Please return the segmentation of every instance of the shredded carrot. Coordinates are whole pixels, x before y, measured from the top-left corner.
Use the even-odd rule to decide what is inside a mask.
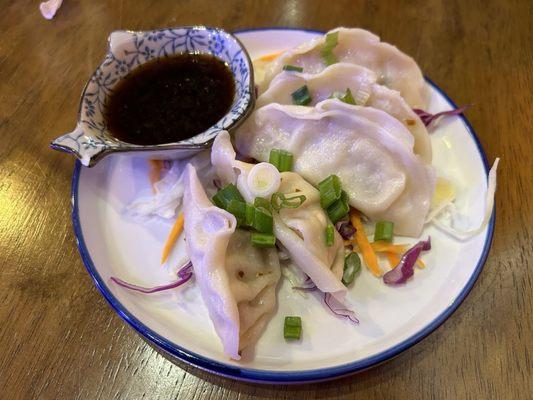
[[[377,241],[379,242],[374,242],[370,244],[372,248],[375,252],[385,252],[387,257],[390,263],[391,259],[390,255],[396,255],[394,256],[403,255],[408,249],[410,245],[404,244],[392,244],[381,241]],[[417,263],[420,268],[425,268],[425,264],[420,258],[417,259]],[[391,266],[393,268],[399,263],[400,259],[398,258],[397,263]]]
[[[173,226],[170,232],[163,249],[161,261],[161,265],[165,263],[169,255],[171,250],[174,246],[178,238],[183,230],[184,222],[184,217],[183,213],[180,213]]]
[[[393,244],[381,241],[377,241],[372,243],[371,244],[372,249],[377,252],[392,252],[397,254],[399,253],[403,253],[408,249],[408,245],[400,244]]]
[[[363,225],[358,212],[352,209],[350,213],[350,219],[352,223],[356,230],[354,237],[361,252],[366,265],[371,271],[374,275],[379,277],[382,274],[379,267],[377,257],[369,242],[365,233]]]
[[[159,181],[161,178],[161,173],[164,165],[164,161],[162,160],[157,160],[151,159],[149,160],[150,168],[149,177],[151,185],[152,185],[152,190],[155,194],[155,189],[154,187],[155,183]]]
[[[385,254],[389,262],[390,266],[391,269],[395,268],[399,263],[400,262],[400,258],[398,254],[391,252],[385,252]]]
[[[282,52],[277,52],[275,53],[268,54],[260,57],[259,58],[260,61],[269,62],[273,60],[279,56]]]

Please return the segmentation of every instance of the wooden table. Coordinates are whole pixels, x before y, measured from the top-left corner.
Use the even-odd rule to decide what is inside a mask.
[[[532,370],[533,314],[532,299],[533,169],[532,142],[533,38],[530,1],[425,1],[421,2],[371,1],[174,1],[66,0],[53,22],[44,20],[38,12],[38,1],[2,1],[0,19],[0,395],[4,399],[112,399],[170,398],[245,399],[251,398],[472,399],[526,399],[533,392]],[[73,128],[81,87],[103,56],[107,34],[116,29],[136,29],[203,24],[234,30],[248,27],[291,26],[326,30],[339,25],[365,27],[415,57],[423,70],[460,104],[476,103],[467,114],[480,138],[490,162],[500,155],[496,232],[488,261],[472,292],[450,319],[422,342],[386,364],[359,375],[331,382],[311,385],[270,387],[237,382],[209,375],[194,368],[169,362],[123,323],[96,290],[79,257],[70,221],[70,183],[74,158],[49,150],[50,139]]]

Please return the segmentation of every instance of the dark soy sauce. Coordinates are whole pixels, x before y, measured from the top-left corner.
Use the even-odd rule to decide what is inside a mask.
[[[142,145],[151,145],[177,142],[202,132],[213,125],[228,112],[233,102],[235,93],[235,85],[232,73],[226,64],[216,57],[205,54],[180,54],[174,56],[152,60],[136,68],[114,87],[106,105],[106,117],[108,129],[115,138],[128,143]]]

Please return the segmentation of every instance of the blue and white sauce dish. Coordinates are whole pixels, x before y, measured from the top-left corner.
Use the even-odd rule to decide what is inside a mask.
[[[240,124],[254,107],[254,84],[252,63],[246,50],[237,38],[221,29],[197,26],[137,32],[127,31],[115,31],[109,36],[107,53],[104,59],[87,82],[81,97],[76,128],[71,132],[55,139],[50,145],[54,149],[74,154],[84,166],[92,167],[105,156],[117,152],[136,152],[135,155],[153,159],[180,159],[188,157],[210,146],[217,134],[222,130],[230,130]],[[235,86],[235,95],[230,110],[215,124],[206,130],[194,136],[177,142],[152,145],[140,145],[128,143],[117,139],[110,132],[105,119],[106,104],[118,82],[127,76],[137,67],[151,60],[168,57],[182,53],[207,54],[217,57],[227,65],[233,75]]]

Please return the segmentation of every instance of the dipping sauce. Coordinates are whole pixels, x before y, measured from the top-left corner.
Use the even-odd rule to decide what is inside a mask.
[[[225,63],[212,55],[202,54],[180,54],[171,57],[154,59],[137,67],[114,87],[106,105],[106,117],[108,130],[115,138],[128,143],[142,145],[151,145],[177,142],[203,132],[214,124],[228,112],[234,100],[235,86],[233,75]]]

